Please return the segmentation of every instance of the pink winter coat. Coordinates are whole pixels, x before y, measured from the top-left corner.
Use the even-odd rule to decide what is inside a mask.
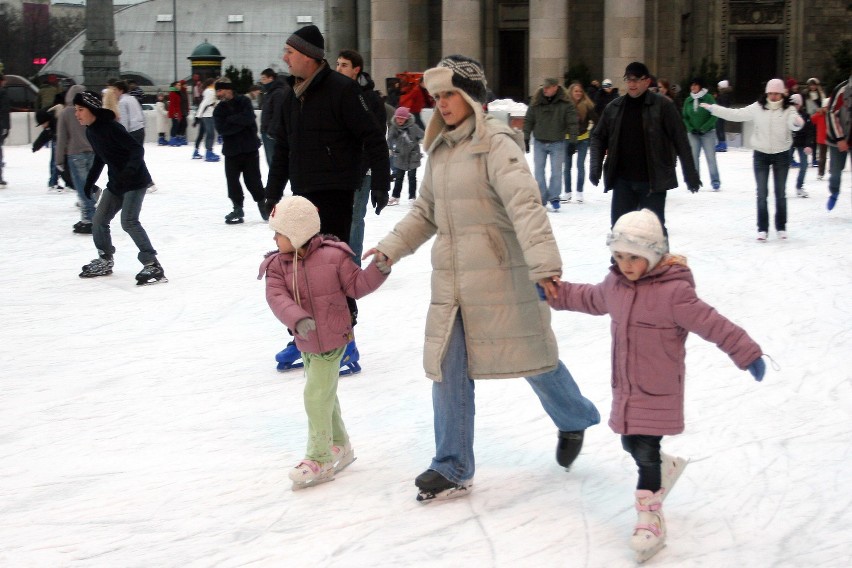
[[[360,298],[376,290],[388,278],[371,263],[366,269],[362,269],[354,263],[351,257],[353,253],[348,245],[331,236],[316,235],[307,244],[304,257],[295,258],[295,254],[275,252],[269,254],[261,264],[258,279],[266,275],[266,295],[269,306],[277,318],[295,333],[296,325],[302,319],[310,317],[316,321],[316,331],[310,332],[307,340],[295,335],[295,343],[300,352],[323,353],[346,345],[352,339],[352,324],[346,297]]]
[[[613,399],[609,425],[617,434],[634,435],[669,435],[681,433],[684,428],[685,345],[688,332],[694,332],[704,339],[714,343],[743,370],[762,355],[760,347],[748,334],[697,297],[693,277],[683,258],[668,254],[653,270],[635,282],[629,281],[614,265],[603,282],[595,285],[561,282],[557,299],[549,302],[554,309],[578,311],[594,315],[610,314],[611,318],[612,350],[611,354]]]

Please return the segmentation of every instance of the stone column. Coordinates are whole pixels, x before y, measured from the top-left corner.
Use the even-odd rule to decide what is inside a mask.
[[[458,54],[467,56],[482,62],[482,40],[481,36],[482,24],[482,0],[442,0],[442,56]],[[428,62],[432,65],[438,62]]]
[[[356,16],[357,18],[357,49],[362,56],[365,62],[366,70],[372,75],[371,63],[372,53],[371,20],[371,0],[357,0]],[[384,87],[380,88],[384,93]]]
[[[372,78],[380,90],[384,90],[385,78],[393,77],[399,72],[407,70],[408,62],[409,6],[407,0],[371,0],[372,24],[372,62],[370,66]]]
[[[603,76],[611,79],[616,87],[623,93],[624,89],[621,79],[625,68],[630,62],[639,61],[646,63],[645,48],[645,0],[605,0],[604,45]],[[678,44],[672,48],[679,48]],[[669,40],[675,41],[674,37]]]
[[[119,56],[121,52],[115,41],[114,10],[112,0],[88,0],[86,7],[86,40],[83,47],[80,51],[83,57],[83,74],[86,87],[93,90],[99,90],[104,87],[109,78],[119,78],[120,66]]]
[[[326,0],[326,11],[325,18],[327,27],[325,35],[326,60],[334,67],[339,52],[344,49],[350,49],[357,50],[357,31],[356,0]]]
[[[541,85],[544,78],[549,77],[556,77],[561,84],[564,73],[567,69],[568,48],[568,0],[530,0],[529,7],[529,81],[530,95]]]

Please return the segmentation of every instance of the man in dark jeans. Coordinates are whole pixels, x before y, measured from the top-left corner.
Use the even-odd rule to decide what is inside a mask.
[[[225,216],[225,224],[240,224],[244,222],[244,213],[243,209],[244,195],[240,180],[242,174],[247,189],[258,206],[260,214],[264,221],[269,218],[264,202],[264,193],[259,164],[259,149],[260,143],[255,114],[251,101],[244,95],[235,94],[232,83],[225,77],[215,83],[216,96],[220,101],[212,112],[216,130],[223,138],[222,153],[225,157],[225,171],[229,198],[233,205],[233,211]]]
[[[668,98],[648,91],[651,81],[649,69],[642,62],[633,62],[626,67],[624,78],[628,93],[612,101],[605,109],[591,136],[590,182],[597,187],[603,173],[604,191],[613,190],[611,209],[611,226],[625,213],[648,208],[657,214],[665,230],[665,211],[666,191],[679,186],[675,169],[675,155],[680,159],[687,187],[693,193],[699,190],[701,182],[695,167],[685,128],[679,112]]]

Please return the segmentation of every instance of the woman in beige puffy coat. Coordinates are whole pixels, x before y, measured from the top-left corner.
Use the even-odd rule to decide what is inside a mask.
[[[437,102],[423,142],[429,155],[420,195],[407,215],[371,252],[391,263],[413,253],[434,236],[432,294],[426,325],[424,364],[427,376],[433,380],[433,401],[436,454],[428,470],[416,478],[420,500],[455,497],[468,493],[475,470],[473,447],[474,417],[474,379],[526,377],[560,431],[556,460],[567,468],[580,452],[584,430],[600,421],[595,405],[583,397],[566,367],[560,362],[547,304],[539,299],[534,285],[539,282],[549,291],[555,288],[552,278],[561,275],[561,259],[540,195],[514,130],[483,113],[482,106],[486,99],[486,82],[480,63],[462,56],[449,56],[424,74],[424,84]]]

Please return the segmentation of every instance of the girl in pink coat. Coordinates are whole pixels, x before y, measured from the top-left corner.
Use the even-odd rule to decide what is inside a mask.
[[[610,314],[612,339],[612,384],[613,399],[609,425],[622,439],[622,444],[635,460],[639,475],[635,494],[638,519],[631,538],[631,545],[640,562],[648,558],[664,546],[666,532],[661,504],[686,464],[686,460],[667,456],[660,451],[661,436],[679,434],[684,428],[685,341],[690,331],[713,343],[730,356],[739,369],[749,370],[758,382],[762,380],[765,370],[761,348],[741,329],[696,296],[694,279],[684,257],[667,254],[667,242],[657,215],[648,209],[628,213],[619,218],[607,240],[615,263],[604,281],[597,285],[559,282],[555,293],[548,293],[548,302],[553,309],[577,311],[595,315]]]
[[[259,279],[266,275],[266,295],[269,306],[277,318],[294,332],[296,345],[301,353],[307,379],[304,391],[304,404],[308,417],[309,433],[305,457],[289,474],[294,490],[332,480],[336,474],[356,459],[342,419],[337,392],[340,365],[346,346],[352,340],[352,323],[346,297],[360,298],[376,290],[385,280],[391,267],[382,261],[375,262],[363,270],[351,260],[353,253],[349,246],[332,236],[319,235],[320,219],[316,207],[304,197],[292,196],[281,200],[270,213],[269,225],[274,231],[278,251],[269,253],[260,267]]]

